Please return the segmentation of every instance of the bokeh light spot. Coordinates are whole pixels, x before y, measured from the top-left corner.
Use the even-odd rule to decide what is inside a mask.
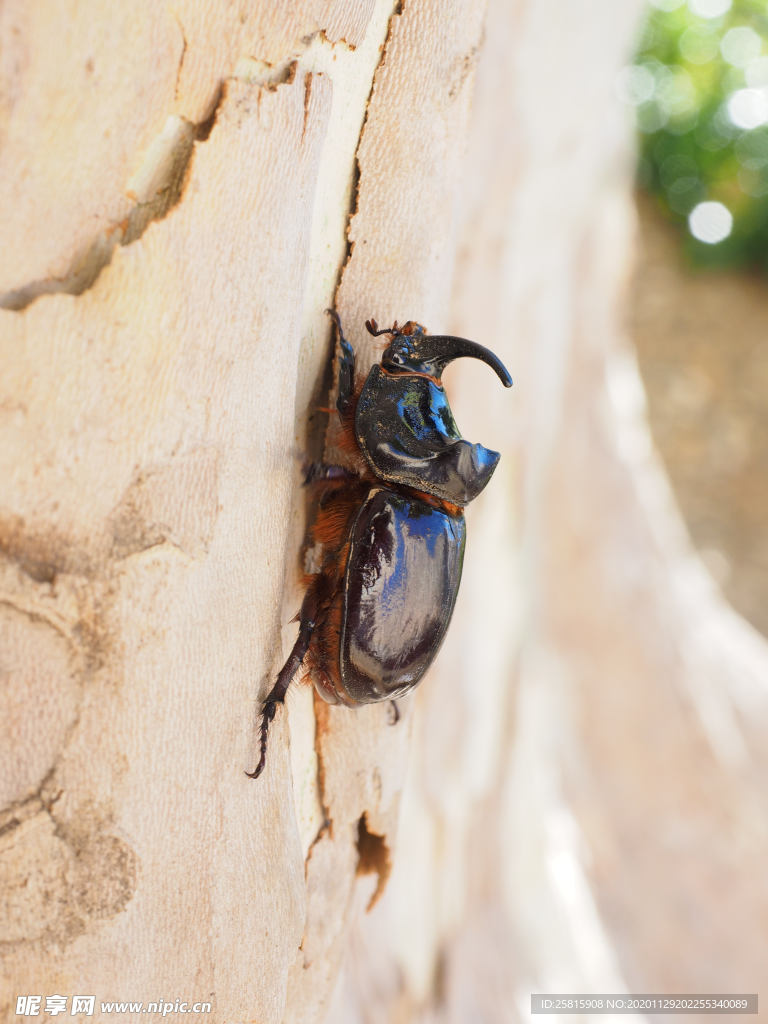
[[[741,89],[731,94],[727,102],[728,115],[733,124],[740,128],[750,130],[758,127],[768,122],[768,96],[762,89]]]
[[[715,244],[724,240],[731,234],[733,223],[733,218],[729,210],[721,203],[714,201],[708,201],[697,204],[691,212],[688,218],[689,230],[695,238],[707,244]]]
[[[738,178],[739,186],[745,194],[755,198],[760,198],[768,193],[768,178],[764,172],[764,168],[742,167],[738,174]]]
[[[638,127],[641,132],[648,134],[652,134],[663,128],[667,123],[668,119],[665,113],[658,104],[652,103],[646,103],[637,108],[637,114],[636,118]]]
[[[695,64],[704,64],[716,57],[719,51],[720,41],[718,34],[708,26],[699,25],[688,28],[680,38],[679,46],[681,54],[685,60]]]
[[[689,157],[682,155],[671,155],[661,164],[660,175],[665,188],[671,188],[681,179],[698,178],[698,172],[696,163]]]
[[[667,116],[671,118],[677,118],[685,116],[696,108],[697,98],[696,90],[690,75],[683,69],[679,67],[666,68],[658,67],[655,74],[656,84],[656,95]]]
[[[689,7],[692,12],[702,18],[716,18],[721,16],[731,9],[732,0],[689,0]]]
[[[764,131],[752,131],[741,135],[736,141],[734,149],[738,160],[745,168],[758,169],[768,165],[768,134]]]
[[[735,67],[743,68],[760,55],[762,48],[762,41],[759,35],[751,28],[744,26],[740,26],[730,29],[723,37],[720,48],[724,59]]]

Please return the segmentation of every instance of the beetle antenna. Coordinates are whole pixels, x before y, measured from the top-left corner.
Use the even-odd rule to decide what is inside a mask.
[[[398,329],[397,321],[396,320],[391,328],[383,329],[379,329],[375,319],[371,318],[365,322],[366,329],[373,336],[379,336],[385,334],[396,334],[400,333]]]

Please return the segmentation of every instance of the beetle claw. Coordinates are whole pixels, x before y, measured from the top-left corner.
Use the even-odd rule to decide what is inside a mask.
[[[270,722],[275,718],[277,701],[273,700],[267,700],[263,706],[260,743],[260,759],[253,773],[245,772],[246,776],[253,779],[258,778],[264,769],[266,762],[267,736]]]

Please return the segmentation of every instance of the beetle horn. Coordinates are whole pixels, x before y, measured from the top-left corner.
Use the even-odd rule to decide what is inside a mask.
[[[493,369],[505,387],[510,388],[513,383],[511,376],[502,362],[493,352],[478,343],[463,338],[452,336],[427,336],[423,340],[418,338],[418,349],[421,356],[422,345],[426,349],[429,342],[437,350],[430,360],[438,371],[434,376],[440,377],[445,367],[451,362],[459,358],[467,357],[477,359],[484,362]]]
[[[493,369],[505,387],[512,387],[512,378],[499,358],[487,348],[470,340],[454,336],[428,335],[419,331],[408,335],[396,334],[382,357],[381,365],[386,370],[393,373],[403,373],[414,372],[428,374],[439,380],[445,367],[454,360],[465,357],[477,359],[484,362]]]

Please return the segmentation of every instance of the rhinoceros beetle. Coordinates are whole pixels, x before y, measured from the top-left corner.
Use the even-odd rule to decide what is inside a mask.
[[[484,346],[462,338],[430,334],[414,321],[379,331],[375,319],[365,322],[370,334],[391,336],[380,362],[364,378],[355,376],[355,352],[344,336],[339,315],[329,310],[338,328],[340,347],[337,408],[341,426],[340,448],[348,465],[313,464],[304,472],[307,484],[319,489],[318,511],[312,531],[313,542],[323,546],[320,571],[305,577],[298,638],[261,710],[260,761],[250,777],[257,778],[265,767],[268,730],[294,676],[303,665],[324,701],[350,707],[399,698],[417,685],[437,655],[452,616],[461,577],[466,532],[463,508],[485,488],[501,456],[462,437],[455,423],[440,377],[447,363],[464,356],[485,361],[508,388],[513,382],[500,360]]]

